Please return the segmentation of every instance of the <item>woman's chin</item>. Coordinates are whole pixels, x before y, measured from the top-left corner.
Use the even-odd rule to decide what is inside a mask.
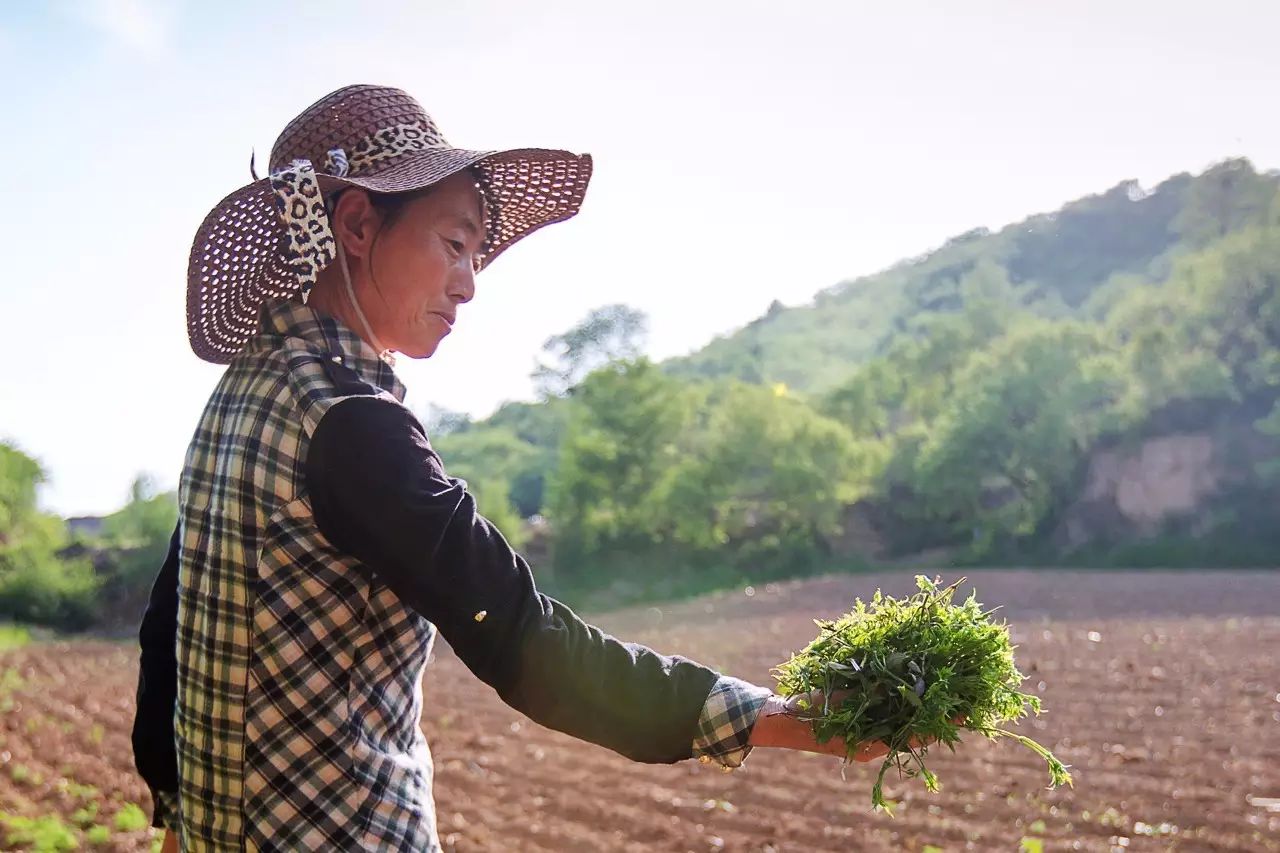
[[[425,338],[416,342],[412,347],[399,350],[401,354],[413,359],[423,359],[431,357],[436,351],[444,336],[442,335],[431,338]]]

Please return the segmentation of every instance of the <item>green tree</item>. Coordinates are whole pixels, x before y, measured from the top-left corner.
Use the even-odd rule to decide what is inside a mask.
[[[130,486],[129,498],[124,507],[103,519],[103,536],[113,544],[125,547],[135,547],[163,540],[166,546],[177,522],[178,512],[176,491],[160,492],[151,476],[139,473]]]
[[[569,422],[549,494],[549,516],[555,526],[554,550],[557,573],[568,579],[585,570],[585,562],[607,550],[650,547],[656,537],[651,496],[667,470],[680,459],[680,440],[691,413],[694,398],[688,386],[664,374],[647,359],[617,363],[590,374],[575,390]]]
[[[497,528],[512,547],[518,550],[524,547],[527,539],[524,521],[511,500],[509,486],[504,480],[491,478],[468,481],[468,491],[472,493],[476,500],[479,512]]]
[[[29,526],[23,539],[0,546],[0,617],[72,630],[87,628],[97,619],[96,597],[102,581],[94,573],[92,564],[86,559],[60,559],[56,554],[66,543],[65,524],[55,516],[41,515]]]
[[[127,589],[148,586],[154,579],[168,552],[169,543],[178,519],[177,493],[172,491],[160,492],[151,476],[139,474],[130,486],[129,498],[125,506],[103,520],[103,539],[112,549],[117,575],[117,584]]]
[[[99,585],[91,565],[85,560],[60,560],[57,555],[67,540],[65,525],[60,518],[38,512],[36,491],[46,477],[40,465],[13,445],[0,442],[0,617],[67,628],[84,628],[93,618],[93,600]]]
[[[728,549],[728,554],[751,559],[774,559],[816,555],[826,538],[839,533],[842,509],[867,492],[879,463],[870,444],[858,444],[846,427],[778,389],[733,382],[717,396],[693,446],[694,452],[668,471],[653,496],[654,516],[662,518],[675,539],[694,550]]]
[[[45,481],[46,475],[39,463],[8,442],[0,442],[0,545],[15,535],[18,527],[36,512],[38,487]]]
[[[450,473],[473,483],[483,482],[493,490],[499,487],[503,495],[504,512],[514,511],[518,517],[530,517],[540,509],[549,452],[520,439],[511,428],[494,426],[491,422],[432,439],[432,443]],[[508,500],[514,509],[505,508]]]
[[[1135,288],[1118,302],[1106,318],[1106,331],[1122,354],[1125,370],[1134,380],[1124,409],[1132,424],[1176,400],[1200,400],[1232,403],[1280,388],[1280,227],[1264,226],[1233,233],[1211,245],[1178,258],[1166,283]]]
[[[552,397],[536,403],[518,402],[505,402],[496,412],[483,422],[482,426],[508,430],[518,439],[535,450],[537,454],[510,475],[510,488],[511,500],[523,517],[528,518],[543,512],[548,481],[557,467],[560,444],[566,431],[572,399]]]
[[[1205,245],[1231,233],[1265,222],[1272,208],[1276,193],[1275,181],[1258,174],[1248,159],[1230,159],[1214,166],[1192,181],[1186,193],[1182,207],[1172,223],[1172,230],[1183,240],[1192,245]]]
[[[647,333],[648,318],[642,312],[621,304],[611,304],[592,310],[587,317],[566,332],[551,337],[543,345],[543,357],[535,368],[533,378],[542,394],[547,397],[564,395],[590,373],[612,362],[636,359],[641,355]]]
[[[955,390],[920,448],[915,467],[914,491],[927,515],[950,526],[954,532],[972,534],[979,555],[995,544],[1033,534],[1073,481],[1080,460],[1098,435],[1114,426],[1116,401],[1124,388],[1116,373],[1114,360],[1094,329],[1079,324],[1038,322],[1017,329],[994,346],[970,359],[956,381]]]
[[[1255,422],[1255,428],[1262,434],[1275,439],[1280,439],[1280,399],[1272,407],[1268,414]],[[1267,484],[1274,486],[1280,486],[1280,458],[1265,459],[1258,467],[1257,473],[1260,480]]]

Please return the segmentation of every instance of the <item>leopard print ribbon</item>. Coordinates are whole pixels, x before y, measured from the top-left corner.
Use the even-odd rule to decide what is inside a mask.
[[[300,282],[302,301],[306,303],[318,275],[335,257],[335,240],[322,194],[311,161],[300,158],[269,176],[270,185],[275,195],[276,206],[285,224],[288,244],[287,249],[290,266]]]
[[[307,159],[298,159],[269,175],[269,182],[275,196],[276,207],[286,225],[290,266],[300,282],[302,302],[306,303],[319,273],[334,260],[336,243],[313,164]],[[448,144],[434,125],[399,125],[378,131],[355,145],[349,155],[341,146],[328,150],[324,166],[325,173],[336,178],[356,174],[373,164],[414,151],[432,148],[449,148]]]

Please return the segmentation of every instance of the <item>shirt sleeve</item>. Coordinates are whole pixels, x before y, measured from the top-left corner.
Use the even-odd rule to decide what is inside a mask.
[[[699,721],[698,732],[693,745],[693,753],[703,763],[716,762],[728,771],[740,766],[753,749],[748,742],[753,727],[766,701],[772,694],[771,690],[729,676],[722,676],[717,681],[705,703]]]
[[[539,723],[646,763],[670,763],[691,758],[703,710],[719,673],[683,656],[665,656],[645,646],[621,641],[580,619],[568,606],[537,591],[529,565],[479,512],[463,481],[448,476],[417,419],[400,404],[383,396],[354,396],[338,402],[323,415],[312,436],[305,464],[306,488],[318,528],[334,547],[360,560],[407,605],[435,624],[470,672],[494,688],[504,702]]]
[[[175,527],[166,558],[153,585],[139,631],[140,663],[132,741],[136,769],[150,789],[155,807],[151,826],[163,827],[167,816],[162,795],[167,792],[175,803],[178,789],[178,774],[174,724],[174,714],[177,697],[177,632],[179,529]]]

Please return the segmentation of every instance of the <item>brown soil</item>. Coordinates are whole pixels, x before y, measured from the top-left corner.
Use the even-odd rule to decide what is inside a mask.
[[[743,769],[728,774],[691,762],[668,766],[641,765],[531,723],[504,705],[442,645],[427,675],[424,726],[436,757],[439,828],[449,850],[629,851],[1018,850],[1023,838],[1042,839],[1044,850],[1280,850],[1280,572],[1094,573],[1009,571],[970,573],[985,604],[1003,604],[1019,648],[1018,661],[1050,713],[1023,726],[1073,767],[1076,788],[1047,792],[1044,764],[1022,747],[975,738],[931,762],[944,788],[930,795],[919,781],[892,779],[886,794],[898,803],[896,820],[868,809],[875,765],[851,765],[842,781],[838,760],[805,754],[758,750]],[[104,824],[128,801],[151,811],[146,789],[133,771],[130,737],[137,659],[133,644],[78,642],[38,645],[0,655],[0,809],[11,814],[72,816],[85,802],[96,801]],[[619,636],[699,659],[726,672],[767,685],[771,667],[814,636],[814,617],[833,617],[879,586],[897,595],[911,591],[910,572],[774,584],[670,605],[604,614],[594,621]],[[104,850],[149,850],[150,831],[114,832]]]

